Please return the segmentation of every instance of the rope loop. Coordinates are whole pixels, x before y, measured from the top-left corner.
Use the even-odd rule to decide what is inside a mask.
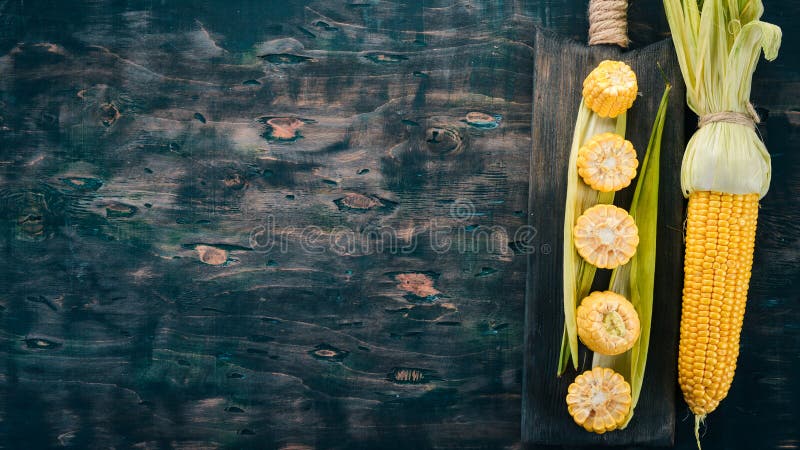
[[[614,44],[627,49],[629,42],[627,34],[627,10],[628,4],[627,0],[590,0],[589,9],[589,45],[608,44]]]
[[[752,104],[748,103],[747,108],[747,113],[743,113],[731,111],[725,111],[707,114],[699,117],[698,124],[698,129],[711,123],[722,122],[736,124],[755,129],[756,124],[760,123],[760,119]]]

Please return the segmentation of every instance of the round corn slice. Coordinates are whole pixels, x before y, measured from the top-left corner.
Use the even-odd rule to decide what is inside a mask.
[[[596,367],[576,377],[575,381],[569,386],[566,398],[569,413],[577,424],[589,431],[601,434],[616,429],[623,424],[631,406],[631,388],[621,375],[608,368]]]
[[[602,117],[616,117],[631,107],[637,95],[638,88],[635,74],[627,64],[619,61],[604,60],[588,75],[583,84],[583,96],[586,106]]]
[[[633,219],[624,209],[612,205],[600,204],[587,209],[577,220],[573,230],[574,244],[579,254],[588,262],[599,268],[611,269],[627,263],[634,254],[639,242],[638,229]]]
[[[577,319],[578,335],[583,343],[591,350],[606,355],[618,355],[630,349],[638,338],[640,333],[640,321],[632,303],[623,296],[611,291],[595,291],[582,300],[581,304],[577,309]]]
[[[584,182],[593,189],[603,192],[617,191],[630,185],[631,180],[635,177],[638,164],[636,153],[631,142],[614,133],[608,132],[596,135],[580,148],[577,157],[578,172]]]

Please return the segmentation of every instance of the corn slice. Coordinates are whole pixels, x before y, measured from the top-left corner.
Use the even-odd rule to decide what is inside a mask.
[[[576,377],[575,381],[569,386],[566,401],[569,413],[577,424],[589,431],[601,434],[618,428],[625,420],[631,405],[631,388],[621,375],[608,368],[596,367]]]
[[[628,110],[636,98],[638,89],[636,75],[627,64],[619,61],[604,60],[588,75],[583,84],[583,97],[586,104],[589,108],[600,116],[613,118]]]
[[[600,204],[587,209],[577,220],[573,232],[575,246],[580,256],[593,265],[599,268],[612,269],[628,262],[635,252],[639,242],[638,229],[633,219],[624,209],[611,205]]]
[[[606,355],[618,355],[630,349],[639,337],[640,331],[640,323],[638,315],[631,302],[621,295],[610,291],[595,291],[585,298],[577,310],[578,335],[581,340],[590,350]]]
[[[614,133],[607,132],[595,136],[579,149],[577,161],[579,174],[585,183],[594,189],[603,192],[617,191],[630,185],[631,181],[636,175],[638,164],[636,152],[631,142]]]

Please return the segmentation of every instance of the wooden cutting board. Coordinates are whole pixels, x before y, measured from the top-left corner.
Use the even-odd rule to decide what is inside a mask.
[[[529,255],[526,297],[526,328],[522,415],[522,438],[525,443],[555,445],[671,445],[673,441],[676,403],[676,358],[682,282],[682,227],[684,204],[680,188],[679,172],[685,142],[684,117],[685,91],[671,40],[665,40],[638,50],[623,52],[618,47],[606,46],[589,47],[538,29],[534,43],[535,55],[529,205],[529,225],[535,228],[538,245]],[[581,345],[580,371],[576,373],[571,367],[561,378],[556,376],[563,327],[562,272],[563,219],[569,154],[574,126],[581,98],[582,82],[591,70],[603,59],[614,59],[626,61],[637,74],[640,95],[628,113],[627,136],[641,156],[645,150],[664,87],[664,79],[656,63],[660,64],[673,86],[662,140],[655,294],[649,355],[643,388],[634,418],[626,429],[599,435],[588,433],[574,423],[567,411],[565,400],[567,388],[577,374],[591,367],[591,354]],[[633,185],[617,195],[616,204],[628,209],[634,190]],[[607,289],[610,271],[598,271],[594,289]]]

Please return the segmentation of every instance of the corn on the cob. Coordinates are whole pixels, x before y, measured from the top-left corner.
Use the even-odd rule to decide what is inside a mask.
[[[692,193],[689,199],[686,238],[685,274],[679,354],[679,382],[685,399],[694,414],[703,416],[713,411],[726,395],[733,379],[739,348],[739,337],[745,310],[746,299],[752,264],[758,205],[758,194],[741,195],[702,191]]]
[[[618,355],[630,349],[638,338],[640,333],[640,321],[632,303],[620,294],[610,291],[595,291],[585,298],[577,310],[578,335],[581,340],[590,350],[606,355]]]
[[[767,60],[776,59],[782,34],[777,26],[759,20],[763,12],[761,0],[664,0],[664,6],[687,91],[687,104],[701,118],[697,130],[687,145],[681,170],[681,187],[689,202],[686,233],[686,252],[678,372],[684,398],[695,415],[695,435],[699,447],[699,424],[727,394],[734,375],[752,262],[758,203],[768,190],[771,176],[770,156],[754,129],[758,118],[749,102],[753,74],[762,51]]]
[[[638,90],[637,80],[635,74],[627,64],[619,61],[604,60],[594,69],[584,81],[582,94],[586,105],[601,117],[616,117],[630,108],[636,98]]]
[[[575,381],[569,386],[566,398],[569,413],[577,424],[589,431],[601,434],[616,429],[624,422],[631,405],[631,388],[621,375],[608,368],[596,367],[576,377]]]
[[[612,205],[600,204],[587,209],[577,220],[573,231],[575,246],[580,256],[595,267],[611,269],[627,263],[634,254],[639,241],[638,230],[633,218],[623,209]]]
[[[617,191],[630,185],[631,181],[635,176],[638,162],[632,143],[615,133],[606,132],[595,136],[579,149],[577,161],[579,174],[585,183],[594,189],[603,192]]]

